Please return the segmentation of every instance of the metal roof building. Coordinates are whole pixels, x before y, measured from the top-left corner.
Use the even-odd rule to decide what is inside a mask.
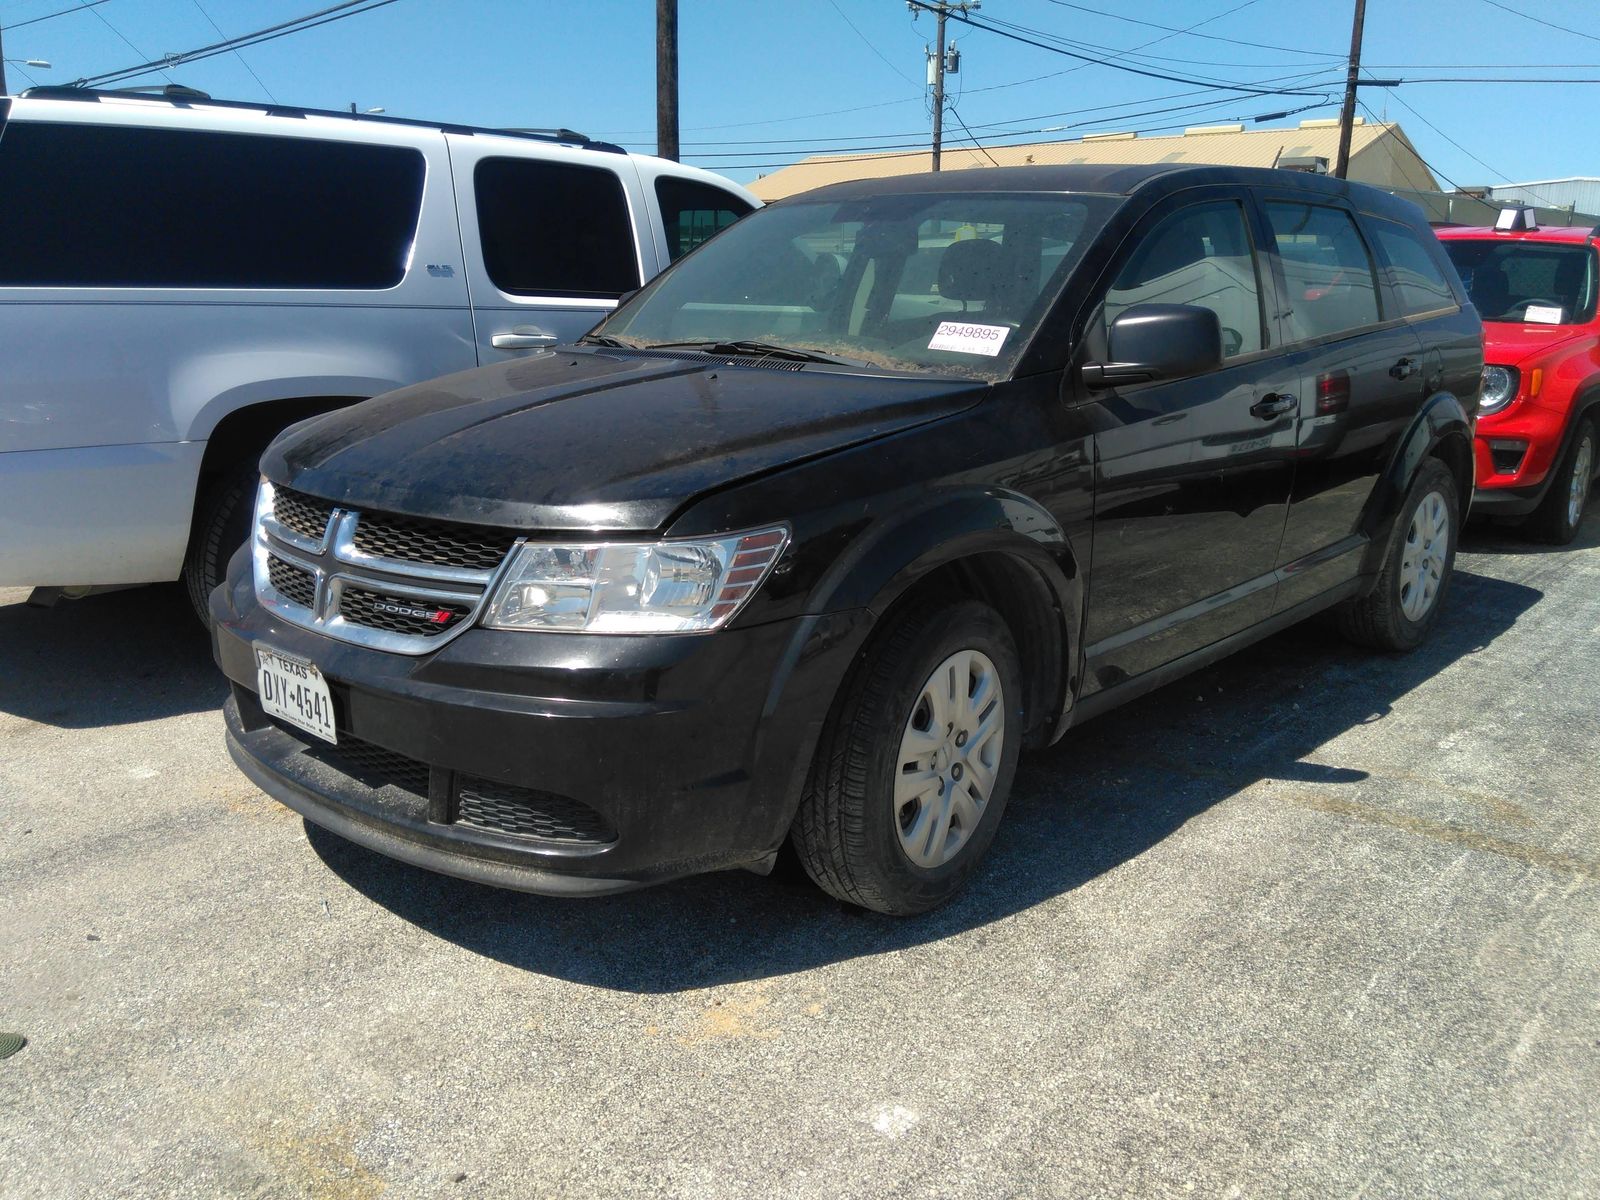
[[[946,143],[942,153],[941,169],[951,171],[996,165],[1145,164],[1173,162],[1265,167],[1282,166],[1329,170],[1336,157],[1339,130],[1337,120],[1302,121],[1298,127],[1247,130],[1239,124],[1191,128],[1180,135],[1147,137],[1131,133],[1090,135],[1078,140],[989,147],[983,150]],[[932,168],[929,151],[900,153],[810,157],[755,180],[748,188],[767,202],[833,182],[927,172]],[[1358,117],[1353,128],[1348,178],[1388,189],[1436,191],[1439,184],[1397,124],[1367,124]]]
[[[1486,189],[1490,198],[1496,202],[1518,203],[1548,209],[1566,209],[1581,213],[1600,213],[1600,177],[1573,177],[1571,178],[1500,184]]]

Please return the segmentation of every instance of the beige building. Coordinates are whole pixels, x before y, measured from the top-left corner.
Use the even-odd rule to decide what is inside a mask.
[[[1337,120],[1307,120],[1292,128],[1247,129],[1239,124],[1192,128],[1177,136],[1139,136],[1132,133],[1098,134],[1075,140],[989,147],[983,150],[946,143],[940,168],[949,171],[996,165],[1145,164],[1172,162],[1266,167],[1291,166],[1330,169],[1336,158],[1339,130]],[[833,182],[927,172],[932,168],[929,151],[914,152],[811,157],[762,177],[747,186],[767,202]],[[1348,178],[1389,189],[1436,192],[1440,186],[1397,124],[1370,124],[1357,117],[1352,133]]]

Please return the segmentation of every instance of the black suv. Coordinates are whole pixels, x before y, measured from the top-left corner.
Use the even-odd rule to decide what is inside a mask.
[[[1021,749],[1317,611],[1337,606],[1346,633],[1381,650],[1415,647],[1437,617],[1472,488],[1472,431],[1482,358],[1480,322],[1418,208],[1362,185],[1279,171],[1167,165],[976,170],[835,185],[757,211],[664,273],[576,345],[404,389],[290,429],[264,454],[253,542],[212,597],[217,659],[234,684],[226,712],[230,752],[258,786],[315,822],[384,854],[469,879],[542,893],[594,894],[731,866],[767,870],[787,839],[818,884],[842,899],[893,914],[928,910],[961,887],[996,834]]]

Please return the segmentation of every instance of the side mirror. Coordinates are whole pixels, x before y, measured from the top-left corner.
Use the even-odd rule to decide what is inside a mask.
[[[1217,314],[1210,309],[1190,305],[1142,304],[1125,309],[1111,324],[1107,341],[1112,362],[1084,364],[1080,371],[1085,386],[1096,389],[1197,375],[1221,367],[1223,356],[1221,329]]]

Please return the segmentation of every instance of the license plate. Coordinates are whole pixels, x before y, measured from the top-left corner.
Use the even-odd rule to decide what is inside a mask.
[[[265,712],[330,743],[338,744],[330,688],[317,666],[288,656],[276,650],[258,645],[255,649],[258,662],[258,693],[261,705]]]

